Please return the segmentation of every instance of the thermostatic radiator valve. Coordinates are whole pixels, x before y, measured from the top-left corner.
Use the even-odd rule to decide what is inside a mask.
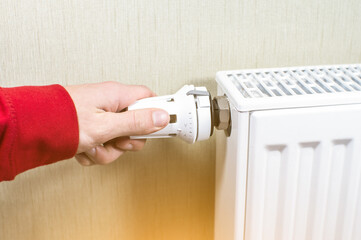
[[[195,87],[192,85],[184,85],[176,94],[149,98],[139,100],[127,108],[128,110],[132,110],[148,108],[158,108],[163,109],[169,113],[170,117],[170,122],[166,127],[152,134],[139,136],[131,136],[132,139],[159,138],[165,138],[178,137],[189,143],[208,139],[213,133],[214,127],[220,130],[225,130],[226,134],[229,135],[231,126],[231,120],[229,104],[227,98],[224,96],[217,96],[212,100],[210,93],[205,87]]]

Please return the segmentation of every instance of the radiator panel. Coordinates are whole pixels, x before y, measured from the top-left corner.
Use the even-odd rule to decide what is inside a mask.
[[[255,240],[266,239],[274,240],[287,239],[336,239],[361,239],[361,232],[357,226],[361,226],[361,190],[360,178],[361,172],[361,133],[361,108],[358,104],[357,105],[326,107],[264,111],[252,113],[250,120],[250,136],[246,211],[245,238]]]

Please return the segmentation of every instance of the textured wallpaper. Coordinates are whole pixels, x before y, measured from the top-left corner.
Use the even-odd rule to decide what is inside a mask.
[[[249,68],[348,63],[361,62],[360,0],[305,1],[291,0],[287,1],[273,0],[250,1],[222,0],[186,0],[182,1],[160,0],[79,0],[75,1],[63,0],[42,1],[38,0],[1,0],[0,5],[0,86],[60,84],[77,84],[112,80],[124,83],[146,85],[159,94],[171,94],[185,84],[204,85],[216,94],[215,73],[219,70]],[[214,223],[215,137],[210,140],[189,145],[178,139],[149,141],[143,151],[136,153],[127,153],[116,162],[108,166],[82,167],[73,159],[32,170],[18,176],[14,181],[0,183],[0,240],[39,239],[113,239],[142,240],[212,239]]]

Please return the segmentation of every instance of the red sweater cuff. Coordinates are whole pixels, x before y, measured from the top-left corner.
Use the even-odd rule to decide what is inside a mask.
[[[29,169],[73,157],[77,150],[79,139],[79,130],[76,111],[73,101],[67,91],[61,85],[51,85],[35,87],[31,86],[0,89],[0,93],[6,101],[5,107],[7,106],[9,114],[9,121],[6,128],[3,132],[3,139],[0,139],[0,180],[11,180],[18,174]]]

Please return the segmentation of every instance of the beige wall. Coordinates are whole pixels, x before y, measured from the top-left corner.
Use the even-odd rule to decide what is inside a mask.
[[[73,84],[111,80],[127,83],[147,85],[159,94],[171,94],[185,84],[205,85],[215,93],[216,85],[213,79],[217,70],[248,68],[361,62],[360,0],[305,1],[291,0],[287,1],[187,0],[172,1],[158,0],[78,0],[74,1],[62,0],[1,0],[0,5],[0,86],[30,85],[58,83]],[[29,171],[17,177],[15,181],[0,183],[0,240],[33,239],[124,239],[131,240],[212,239],[213,235],[215,163],[215,138],[191,146],[178,140],[150,140],[143,152],[126,154],[115,163],[104,167],[83,168],[73,160],[63,162]]]

